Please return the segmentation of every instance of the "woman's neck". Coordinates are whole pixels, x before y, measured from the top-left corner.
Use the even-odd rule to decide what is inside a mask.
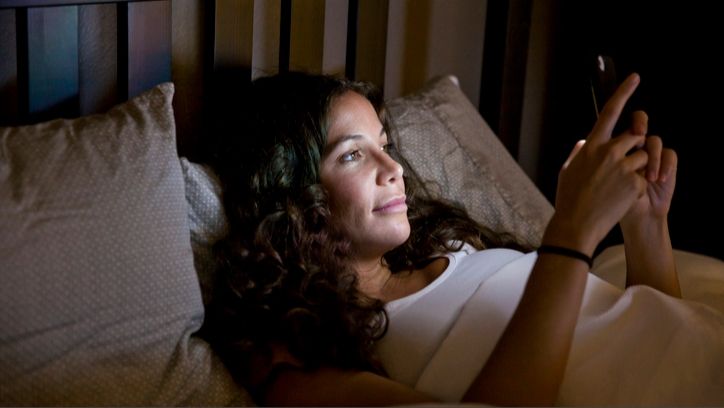
[[[359,281],[359,289],[368,296],[375,298],[384,300],[382,296],[384,288],[392,275],[391,271],[382,258],[383,257],[367,260],[358,260],[355,264],[355,269],[357,273]]]
[[[403,271],[393,274],[382,258],[361,262],[356,262],[355,267],[359,280],[359,289],[368,296],[381,300],[386,303],[409,295],[422,289],[432,282],[444,271],[448,264],[448,260],[445,256],[434,259],[422,269]]]

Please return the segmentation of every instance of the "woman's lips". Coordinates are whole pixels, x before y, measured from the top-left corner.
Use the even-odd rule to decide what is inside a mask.
[[[395,213],[405,211],[407,210],[406,199],[405,195],[404,197],[399,197],[391,200],[379,207],[373,209],[373,212],[380,213]]]

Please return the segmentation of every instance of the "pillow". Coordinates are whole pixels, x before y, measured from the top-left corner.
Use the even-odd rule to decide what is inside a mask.
[[[227,222],[221,199],[221,189],[220,182],[214,171],[209,166],[189,161],[186,157],[181,157],[180,161],[185,181],[185,187],[191,242],[195,266],[202,291],[204,305],[208,306],[212,295],[216,264],[216,260],[213,250],[213,245],[227,233]]]
[[[202,298],[193,265],[184,194],[184,182],[177,156],[172,105],[173,85],[167,82],[105,113],[71,120],[57,120],[30,126],[0,128],[0,367],[0,404],[5,405],[131,405],[245,404],[251,400],[233,381],[208,344],[193,335],[203,320]]]
[[[495,231],[509,233],[521,243],[533,247],[539,246],[545,228],[554,211],[551,205],[508,152],[459,87],[455,78],[451,76],[433,78],[418,92],[388,101],[387,107],[397,132],[397,147],[423,181],[432,181],[440,195],[463,204],[474,219]]]

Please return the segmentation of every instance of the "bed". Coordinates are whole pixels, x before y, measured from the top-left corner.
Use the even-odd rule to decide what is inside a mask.
[[[202,324],[214,269],[211,246],[225,231],[214,174],[204,165],[204,141],[216,111],[224,108],[220,93],[264,73],[294,69],[340,73],[384,85],[385,32],[388,1],[349,1],[344,9],[346,42],[330,44],[327,37],[298,22],[324,18],[325,2],[311,2],[304,6],[283,0],[260,15],[254,1],[98,1],[4,0],[0,2],[0,28],[3,39],[0,128],[0,378],[1,405],[255,405],[248,393],[234,382],[228,370],[205,341],[196,335]],[[456,76],[444,75],[428,79],[423,87],[387,100],[401,150],[423,178],[444,195],[463,204],[476,219],[535,248],[553,209],[468,98]],[[323,50],[342,48],[344,58],[329,59]],[[258,20],[279,29],[257,32]],[[263,36],[261,51],[251,37]]]

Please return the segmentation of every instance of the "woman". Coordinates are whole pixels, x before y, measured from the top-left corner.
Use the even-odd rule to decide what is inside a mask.
[[[431,397],[387,377],[374,351],[375,343],[384,336],[387,325],[385,304],[423,290],[444,273],[451,259],[445,255],[471,245],[476,249],[517,246],[513,241],[471,221],[464,210],[427,194],[394,150],[379,93],[368,85],[327,77],[293,73],[255,80],[244,94],[232,122],[244,130],[238,135],[223,134],[214,164],[222,182],[230,232],[220,245],[225,266],[206,323],[205,333],[239,380],[253,392],[259,403],[273,405],[374,405],[434,401]],[[463,401],[521,405],[554,404],[562,381],[594,249],[614,225],[620,221],[626,245],[628,284],[647,284],[674,296],[680,295],[666,220],[676,180],[676,153],[662,147],[661,138],[646,136],[647,116],[642,112],[635,113],[630,130],[614,138],[610,135],[624,105],[640,81],[634,73],[615,92],[586,140],[577,144],[560,172],[555,213],[545,232],[539,252],[518,307],[489,358],[466,391]]]

